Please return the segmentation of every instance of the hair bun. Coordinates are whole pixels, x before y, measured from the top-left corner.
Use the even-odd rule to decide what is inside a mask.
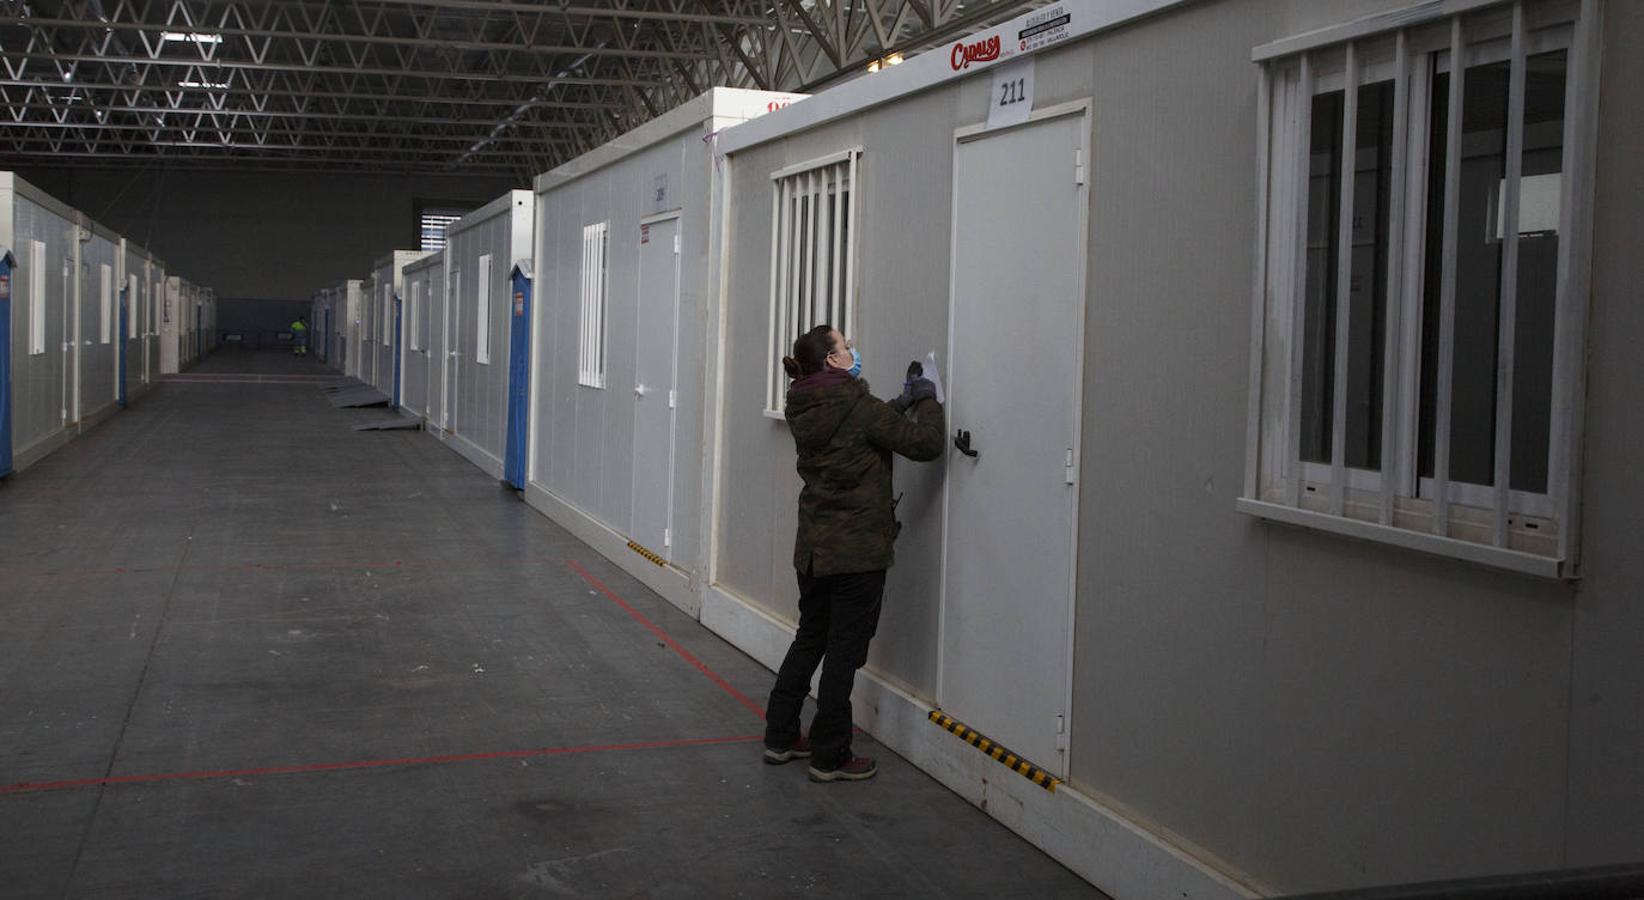
[[[790,379],[797,379],[801,377],[801,370],[798,361],[792,357],[785,357],[782,360],[782,365],[784,370]]]

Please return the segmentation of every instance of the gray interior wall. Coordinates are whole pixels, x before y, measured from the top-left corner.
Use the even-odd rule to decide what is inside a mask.
[[[31,168],[19,172],[43,189],[149,249],[200,284],[211,284],[222,297],[307,300],[316,286],[358,277],[383,254],[393,248],[420,245],[415,205],[419,199],[477,207],[515,185],[494,177],[403,176],[363,173],[307,174],[267,172],[169,172],[131,169]]]
[[[1597,168],[1595,229],[1585,437],[1582,579],[1570,620],[1574,642],[1569,750],[1568,864],[1580,866],[1636,860],[1644,855],[1644,680],[1644,559],[1637,536],[1644,533],[1644,479],[1638,466],[1644,437],[1637,411],[1644,392],[1644,359],[1636,349],[1644,330],[1644,305],[1638,301],[1644,281],[1644,233],[1639,200],[1644,197],[1644,168],[1638,155],[1644,144],[1644,4],[1623,2],[1607,3]]]
[[[666,556],[686,568],[697,560],[702,454],[703,389],[711,191],[713,183],[710,154],[697,126],[578,179],[538,193],[538,270],[536,274],[538,390],[531,425],[538,450],[531,480],[623,535],[631,534],[635,400],[637,325],[642,314],[637,277],[640,218],[671,209],[680,209],[680,276],[673,540]],[[610,222],[609,335],[606,389],[578,386],[582,227],[602,221]],[[667,195],[661,202],[654,197],[658,178],[665,179]],[[647,315],[667,315],[661,308],[643,311]]]
[[[455,434],[497,461],[503,460],[509,371],[510,275],[518,239],[523,238],[528,246],[529,237],[514,234],[514,212],[511,204],[494,215],[449,232],[446,251],[449,290],[456,291],[460,272],[460,296],[453,296],[456,359]],[[489,364],[477,362],[477,307],[479,299],[479,257],[491,254],[489,290]],[[514,194],[511,203],[529,202],[529,194]]]
[[[1600,254],[1595,292],[1583,581],[1579,589],[1356,540],[1261,524],[1233,511],[1244,468],[1255,185],[1256,76],[1251,47],[1403,3],[1226,3],[1192,4],[1038,58],[1036,106],[1091,96],[1094,104],[1091,224],[1071,781],[1255,882],[1286,892],[1621,860],[1644,844],[1638,716],[1644,680],[1638,552],[1629,546],[1644,500],[1630,468],[1642,372],[1626,348],[1637,340],[1638,228],[1638,13],[1611,6],[1607,120],[1600,171]],[[798,485],[786,426],[762,416],[769,281],[770,171],[854,145],[864,146],[858,335],[868,377],[891,391],[907,358],[945,344],[952,129],[984,118],[989,79],[984,75],[739,153],[732,160],[727,369],[717,580],[782,619],[796,618],[790,556]],[[912,485],[872,668],[931,696],[939,521],[920,509],[937,491]],[[919,467],[898,466],[898,490]]]

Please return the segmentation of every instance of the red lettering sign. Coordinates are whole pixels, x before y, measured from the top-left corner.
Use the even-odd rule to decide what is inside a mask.
[[[949,60],[953,70],[957,71],[967,68],[973,63],[996,61],[1001,55],[1001,42],[998,34],[988,38],[967,44],[963,42],[955,43]]]

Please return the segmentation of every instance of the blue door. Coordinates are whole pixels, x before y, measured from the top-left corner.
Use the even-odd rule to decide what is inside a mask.
[[[531,275],[528,262],[522,261],[515,265],[511,277],[512,295],[510,330],[509,384],[506,442],[505,447],[505,481],[513,487],[523,491],[525,485],[528,425],[528,398],[529,384]]]
[[[11,385],[12,374],[11,359],[11,287],[14,268],[14,258],[9,251],[0,250],[0,478],[12,472],[13,458],[12,438]]]
[[[394,366],[392,386],[392,408],[398,409],[401,401],[401,367],[404,348],[402,337],[402,306],[401,299],[396,295],[392,300],[394,317],[393,322],[393,342],[396,349],[394,356]]]
[[[117,405],[123,409],[127,404],[127,390],[126,381],[128,341],[127,337],[129,326],[128,318],[129,288],[123,288],[120,293],[119,314],[119,329],[116,336],[117,352],[117,371],[116,375]]]

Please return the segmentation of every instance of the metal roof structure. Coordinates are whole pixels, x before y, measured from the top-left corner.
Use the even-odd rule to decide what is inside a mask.
[[[806,93],[1013,16],[1042,0],[334,0],[0,0],[0,165],[141,165],[530,176],[581,154],[716,85]]]

